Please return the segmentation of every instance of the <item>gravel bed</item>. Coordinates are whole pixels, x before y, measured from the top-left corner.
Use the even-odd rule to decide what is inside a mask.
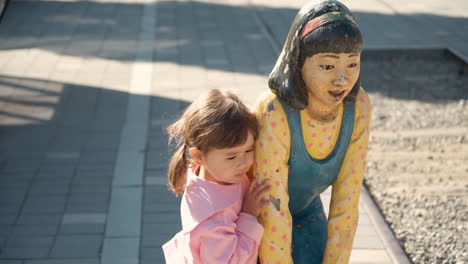
[[[362,85],[369,92],[373,106],[372,131],[376,132],[376,137],[371,135],[365,184],[410,259],[415,263],[468,263],[468,135],[444,133],[444,128],[468,128],[468,74],[463,72],[463,65],[441,52],[427,51],[425,52],[387,52],[381,56],[375,53],[363,58],[362,69]],[[435,131],[422,136],[416,136],[409,134],[392,137],[379,137],[378,132],[425,130]]]

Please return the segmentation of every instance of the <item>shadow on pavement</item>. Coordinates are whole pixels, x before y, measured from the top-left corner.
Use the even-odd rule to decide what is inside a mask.
[[[121,131],[125,121],[128,94],[100,88],[26,78],[18,78],[0,75],[0,91],[13,94],[7,97],[0,94],[0,182],[0,259],[44,258],[49,257],[56,258],[60,256],[98,258],[105,229],[105,216],[108,212],[114,168],[120,142]],[[151,110],[148,131],[149,138],[146,148],[145,176],[144,221],[143,226],[145,243],[154,247],[154,232],[162,232],[152,224],[161,210],[160,203],[177,204],[177,200],[167,189],[165,181],[169,152],[165,127],[187,106],[188,102],[160,97],[150,96]],[[76,225],[67,223],[65,215],[71,216],[81,214],[87,215],[95,220]],[[167,239],[180,228],[174,215],[161,236]],[[81,238],[90,243],[71,252],[63,244],[74,243]],[[42,241],[39,245],[30,243],[31,239]],[[172,206],[172,214],[178,213],[177,208]]]
[[[130,61],[134,60],[143,8],[143,4],[105,3],[83,1],[71,2],[31,1],[12,1],[0,29],[0,39],[7,39],[0,46],[3,50],[37,48],[68,56],[95,57],[112,60]],[[259,29],[253,16],[251,7],[197,2],[183,2],[163,1],[156,3],[156,40],[154,44],[154,61],[193,66],[201,66],[208,69],[265,75],[269,74],[275,62],[277,55],[271,48]],[[414,36],[413,44],[424,44],[429,41],[431,32],[418,31],[418,25],[424,23],[433,25],[439,31],[455,27],[462,27],[468,25],[468,19],[460,17],[447,17],[421,13],[395,16],[374,13],[354,12],[365,38],[365,43],[384,44],[388,42],[395,43]],[[441,102],[466,98],[466,94],[462,93],[459,86],[449,95],[439,94],[427,97],[410,97],[415,92],[390,92],[373,83],[381,81],[392,82],[394,78],[385,79],[383,71],[376,73],[365,69],[376,67],[375,62],[379,63],[378,67],[391,67],[400,80],[411,80],[422,79],[433,71],[450,76],[459,70],[458,66],[444,67],[453,63],[448,59],[444,58],[434,61],[434,54],[420,57],[417,61],[405,59],[414,55],[410,53],[384,60],[368,60],[363,56],[363,83],[369,92],[381,92],[388,96],[403,99],[414,99],[431,102]],[[256,9],[278,43],[283,43],[289,29],[290,24],[297,11],[296,9],[259,6]],[[391,60],[402,60],[414,69],[409,71],[400,64],[395,67]],[[418,86],[440,86],[437,81],[429,79]],[[460,40],[464,37],[461,31],[446,30]],[[395,87],[412,86],[412,81],[390,84]],[[455,74],[453,78],[461,79],[466,85],[466,78]],[[376,34],[375,28],[382,27],[382,33]],[[428,68],[419,69],[420,64],[426,64]],[[434,51],[437,57],[439,51]],[[29,14],[29,10],[35,11]]]

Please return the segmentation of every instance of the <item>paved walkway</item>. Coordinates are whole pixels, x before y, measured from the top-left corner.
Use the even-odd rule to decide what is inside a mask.
[[[301,3],[285,4],[281,1],[262,0],[200,1],[101,0],[97,1],[18,1],[12,0],[0,28],[0,264],[128,264],[164,263],[160,246],[179,230],[178,199],[167,191],[165,174],[168,160],[167,137],[163,129],[203,90],[209,88],[234,89],[250,104],[266,89],[267,77],[277,57],[273,42],[282,43],[292,19]],[[463,56],[468,56],[468,20],[468,4],[462,0],[439,4],[437,0],[404,2],[398,0],[344,1],[353,10],[364,33],[366,50],[437,48],[450,48]],[[351,263],[404,263],[393,238],[364,191],[361,201],[361,215]],[[271,37],[265,36],[265,28],[269,29]]]

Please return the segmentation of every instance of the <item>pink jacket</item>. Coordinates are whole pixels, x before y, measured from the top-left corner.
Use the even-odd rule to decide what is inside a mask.
[[[188,183],[182,199],[181,208],[182,225],[183,229],[162,247],[167,264],[226,264],[230,263],[241,264],[256,264],[259,244],[263,234],[263,228],[252,215],[240,212],[244,194],[250,182],[246,177],[242,183],[230,185],[222,185],[203,180],[188,170]]]

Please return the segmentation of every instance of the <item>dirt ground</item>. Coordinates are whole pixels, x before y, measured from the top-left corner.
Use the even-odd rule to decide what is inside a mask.
[[[362,71],[362,85],[370,95],[373,107],[372,126],[365,183],[403,247],[414,263],[468,263],[468,176],[468,76],[467,67],[446,53],[439,51],[410,51],[406,52],[391,52],[380,54],[363,54]]]

